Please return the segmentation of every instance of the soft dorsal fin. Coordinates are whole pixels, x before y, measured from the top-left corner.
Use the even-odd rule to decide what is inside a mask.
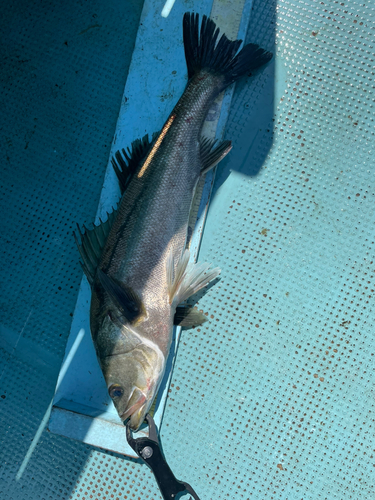
[[[84,272],[91,286],[93,285],[96,271],[102,252],[112,226],[117,214],[117,209],[113,209],[112,213],[107,213],[107,220],[104,222],[100,221],[98,225],[93,224],[93,229],[88,229],[83,225],[83,232],[78,225],[77,223],[78,232],[80,236],[80,242],[74,231],[73,233],[82,261],[80,262]]]
[[[114,157],[111,158],[112,165],[117,176],[122,196],[124,193],[131,179],[139,164],[146,156],[154,140],[158,135],[160,133],[154,133],[150,142],[149,136],[145,135],[142,139],[138,139],[132,142],[131,147],[117,151]]]
[[[217,140],[213,139],[203,138],[200,142],[200,154],[202,166],[201,169],[201,175],[206,173],[215,166],[229,153],[232,148],[231,141],[227,140],[218,143],[216,147]]]
[[[170,252],[167,262],[167,278],[169,293],[169,297],[170,303],[180,304],[186,300],[191,296],[203,288],[219,275],[221,271],[219,268],[209,269],[210,264],[206,263],[189,263],[190,252],[186,249],[179,260],[175,269],[173,256]]]

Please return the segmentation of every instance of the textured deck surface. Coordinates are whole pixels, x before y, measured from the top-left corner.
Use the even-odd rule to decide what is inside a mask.
[[[190,482],[203,500],[243,498],[285,500],[368,500],[374,492],[374,284],[374,48],[375,10],[371,3],[255,0],[247,38],[276,53],[275,61],[263,72],[237,85],[226,134],[235,148],[218,169],[199,259],[210,261],[223,268],[221,280],[199,300],[199,307],[207,312],[211,322],[193,331],[183,331],[161,432],[165,454],[177,477]],[[150,471],[138,463],[44,431],[22,475],[17,475],[52,398],[81,276],[71,234],[75,221],[90,222],[95,214],[141,9],[139,3],[104,2],[70,2],[58,7],[29,1],[1,7],[0,25],[4,34],[1,106],[1,201],[2,219],[0,408],[1,436],[0,498],[13,500],[161,499]]]

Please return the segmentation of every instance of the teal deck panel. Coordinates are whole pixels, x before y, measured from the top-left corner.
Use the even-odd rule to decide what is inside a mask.
[[[72,235],[76,222],[89,224],[95,216],[143,5],[143,1],[92,1],[70,0],[59,2],[20,1],[3,2],[0,7],[1,55],[0,90],[0,201],[2,214],[0,237],[0,437],[0,499],[5,500],[21,499],[36,500],[69,498],[79,475],[92,451],[90,447],[47,433],[45,417],[54,393],[71,323],[82,273]],[[37,432],[42,432],[22,474],[21,470]]]
[[[374,273],[374,47],[375,9],[371,3],[354,1],[254,0],[247,39],[275,52],[276,58],[265,70],[236,85],[225,136],[233,141],[233,151],[218,167],[199,258],[222,268],[221,280],[196,300],[211,320],[201,327],[182,333],[161,429],[164,452],[176,476],[190,482],[202,500],[226,499],[319,500],[366,500],[373,497],[374,485]],[[69,329],[81,276],[71,234],[74,222],[90,222],[95,214],[126,77],[125,54],[129,65],[142,5],[128,2],[135,9],[132,23],[119,2],[93,3],[68,2],[69,8],[29,2],[26,8],[21,1],[0,17],[5,39],[5,69],[2,74],[2,163],[2,216],[0,411],[1,436],[0,498],[15,500],[161,499],[151,472],[137,461],[44,431],[21,477],[16,476],[52,399]],[[191,3],[180,1],[180,7],[191,8]]]

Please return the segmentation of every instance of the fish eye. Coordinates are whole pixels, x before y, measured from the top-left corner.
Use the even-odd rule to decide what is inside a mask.
[[[109,388],[108,390],[109,394],[112,399],[118,397],[122,396],[124,392],[123,388],[118,384],[112,384]]]

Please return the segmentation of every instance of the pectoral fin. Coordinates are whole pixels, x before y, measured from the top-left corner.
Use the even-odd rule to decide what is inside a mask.
[[[191,306],[186,305],[176,307],[176,312],[174,318],[174,325],[178,326],[187,327],[199,326],[207,321],[207,317],[201,312]]]
[[[180,304],[204,287],[220,274],[221,270],[219,268],[209,269],[210,265],[209,263],[189,263],[189,258],[190,254],[189,250],[185,250],[177,264],[176,269],[174,267],[174,260],[171,253],[167,262],[167,276],[169,292],[169,297],[170,303]]]
[[[110,277],[99,268],[97,270],[99,281],[112,300],[130,323],[134,322],[138,317],[144,314],[144,310],[142,302],[135,292],[131,289],[120,284]]]

